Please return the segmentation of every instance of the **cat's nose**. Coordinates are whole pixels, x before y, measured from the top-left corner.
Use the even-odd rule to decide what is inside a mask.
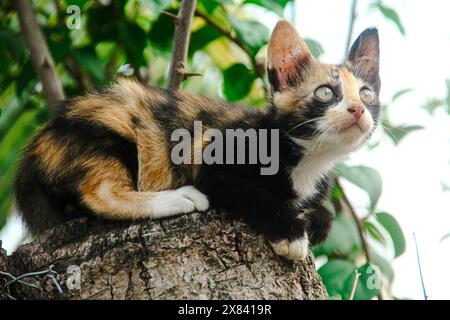
[[[352,105],[347,108],[348,112],[352,113],[356,119],[357,120],[359,120],[363,114],[364,114],[365,110],[364,106],[358,105]]]

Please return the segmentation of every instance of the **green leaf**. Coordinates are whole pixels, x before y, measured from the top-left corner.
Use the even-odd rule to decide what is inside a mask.
[[[360,274],[356,284],[355,294],[353,300],[369,300],[375,297],[380,293],[381,285],[381,274],[379,269],[373,265],[365,264],[357,269]],[[342,291],[342,295],[344,299],[349,299],[355,280],[356,275],[354,271],[346,280]]]
[[[447,183],[443,182],[441,182],[441,187],[443,192],[448,192],[450,191],[450,187]]]
[[[202,49],[210,43],[223,35],[215,28],[208,24],[205,25],[191,34],[190,42],[189,47],[189,54],[190,56],[195,53],[195,51]]]
[[[349,167],[342,163],[336,167],[338,174],[355,185],[366,191],[369,196],[370,200],[370,209],[374,210],[376,206],[381,195],[382,189],[382,179],[379,173],[374,169],[369,167],[363,166],[359,166]]]
[[[94,49],[90,47],[80,48],[74,49],[72,53],[74,57],[80,65],[85,70],[95,79],[98,84],[102,83],[104,79],[104,60],[103,62],[98,58]]]
[[[425,129],[424,128],[424,127],[417,125],[402,125],[396,126],[387,121],[383,122],[383,129],[386,133],[397,146],[409,133],[416,131]]]
[[[400,98],[401,97],[415,90],[412,88],[406,88],[408,89],[404,89],[399,91],[394,94],[392,98],[392,102],[394,102]]]
[[[333,201],[337,201],[341,199],[342,195],[343,194],[341,189],[336,185],[332,187],[331,193],[331,197]]]
[[[168,7],[172,1],[173,0],[141,0],[140,2],[145,6],[149,8],[154,16],[158,16],[161,12],[162,11]]]
[[[374,143],[368,142],[367,145],[368,149],[371,150],[375,149],[376,148],[380,145],[380,141],[375,141]]]
[[[21,113],[21,114],[14,124],[0,142],[0,184],[3,188],[0,188],[0,229],[5,222],[7,215],[11,212],[12,196],[12,188],[14,177],[14,169],[20,152],[32,133],[36,128],[37,119],[40,111],[36,108],[31,108]]]
[[[67,31],[67,27],[64,25],[60,25],[44,29],[45,35],[46,40],[52,57],[56,65],[63,60],[70,51],[72,47],[72,41]]]
[[[444,236],[440,239],[441,242],[445,240],[450,238],[450,233]]]
[[[446,80],[447,94],[446,102],[447,104],[447,112],[450,116],[450,79],[448,79]]]
[[[80,7],[80,8],[84,7],[84,5],[89,1],[87,0],[71,0],[66,2],[68,3],[66,4],[71,5],[75,5]]]
[[[377,3],[376,6],[385,17],[390,20],[395,24],[402,35],[405,36],[406,32],[404,27],[398,14],[395,10],[389,7],[388,7],[381,3]]]
[[[24,42],[22,38],[16,34],[12,30],[6,29],[2,29],[0,32],[0,51],[5,53],[8,57],[17,62],[22,63],[24,62],[27,56],[27,50]]]
[[[233,5],[233,0],[200,0],[199,3],[206,11],[208,14],[212,14],[215,10],[217,8],[222,4],[231,5]]]
[[[390,262],[385,259],[385,258],[378,254],[376,250],[374,249],[369,245],[369,254],[371,259],[371,263],[379,267],[382,273],[387,279],[389,283],[392,283],[394,276],[394,272]]]
[[[433,115],[436,110],[441,107],[445,105],[445,101],[441,99],[440,99],[432,98],[434,99],[430,99],[421,107],[425,110],[431,115]]]
[[[245,4],[254,4],[274,12],[279,16],[283,16],[284,8],[286,4],[285,2],[284,7],[279,1],[271,0],[246,0],[242,3]]]
[[[122,25],[121,25],[119,29],[121,41],[128,56],[133,66],[138,67],[142,66],[146,64],[145,59],[143,55],[144,50],[147,44],[147,36],[144,30],[137,25],[133,23],[127,23]]]
[[[25,89],[27,89],[33,79],[36,79],[36,75],[30,59],[22,66],[22,68],[16,80],[16,92],[19,97],[20,97]]]
[[[252,86],[253,82],[255,81],[256,77],[252,70],[248,69],[245,65],[241,64],[235,64],[223,71],[224,80],[223,89],[225,97],[230,101],[235,101],[240,100],[248,95]]]
[[[326,241],[322,244],[314,248],[313,251],[315,256],[326,255],[328,256],[334,254],[346,256],[351,256],[361,249],[361,242],[357,226],[352,219],[342,214],[337,214],[332,226],[330,233]]]
[[[399,224],[395,218],[391,214],[384,212],[380,212],[375,215],[375,217],[377,220],[386,230],[389,234],[393,242],[394,246],[395,253],[395,257],[399,257],[401,255],[405,252],[406,244],[405,238],[402,230]]]
[[[383,244],[386,244],[386,240],[381,232],[376,225],[369,221],[365,220],[363,223],[364,228],[367,230],[367,231],[374,239]]]
[[[339,259],[333,259],[328,262],[318,269],[318,272],[321,277],[324,284],[327,290],[329,296],[333,296],[340,295],[348,278],[354,271],[356,267],[353,263],[347,260]]]
[[[152,25],[148,36],[152,46],[166,51],[171,50],[172,47],[173,37],[175,29],[175,25],[170,17],[165,16],[161,14],[156,21]],[[166,10],[171,13],[177,14],[177,10]]]
[[[315,58],[319,58],[324,52],[324,50],[320,43],[318,41],[311,39],[306,38],[305,41],[312,54]]]
[[[115,6],[110,5],[108,6],[100,6],[102,5],[91,8],[87,13],[87,20],[86,25],[87,31],[90,37],[94,43],[111,40],[112,41],[117,41],[118,29],[120,17],[117,16],[118,10],[115,9]]]
[[[244,44],[249,50],[251,58],[254,58],[262,46],[267,45],[269,38],[269,29],[259,22],[254,20],[242,20],[236,17],[231,15],[227,15],[229,21],[236,32],[237,36]]]

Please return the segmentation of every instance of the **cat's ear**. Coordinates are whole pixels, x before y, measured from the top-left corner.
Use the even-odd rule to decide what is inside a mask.
[[[295,27],[289,22],[285,20],[280,20],[277,24],[272,34],[268,47],[268,65],[267,65],[269,81],[273,92],[281,92],[288,88],[291,83],[298,77],[302,69],[310,63],[313,58],[306,44],[297,31]]]
[[[360,34],[352,46],[347,57],[346,63],[355,73],[358,76],[372,84],[375,88],[379,90],[380,81],[379,78],[379,68],[380,54],[378,30],[375,28],[368,28]]]

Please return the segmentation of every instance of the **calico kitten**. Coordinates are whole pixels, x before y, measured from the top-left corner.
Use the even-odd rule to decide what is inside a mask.
[[[328,172],[342,157],[362,145],[372,133],[379,120],[379,43],[377,29],[368,29],[361,34],[352,47],[346,61],[339,65],[321,64],[313,58],[305,43],[291,24],[281,20],[273,32],[268,49],[268,71],[272,94],[269,105],[262,109],[249,108],[187,93],[145,87],[131,80],[120,80],[103,92],[93,93],[64,102],[50,121],[38,131],[25,151],[17,172],[15,184],[15,193],[17,205],[30,231],[37,234],[54,225],[81,216],[98,216],[110,219],[157,219],[209,208],[224,209],[245,220],[269,240],[277,254],[292,260],[302,259],[307,255],[308,247],[324,240],[330,228],[332,217],[321,204],[328,190]],[[223,132],[228,128],[279,130],[279,169],[274,175],[261,175],[260,170],[263,164],[174,164],[171,160],[171,151],[176,144],[171,138],[173,132],[181,128],[193,133],[193,122],[202,121],[202,129],[215,128]],[[191,142],[204,148],[209,144],[207,140]]]

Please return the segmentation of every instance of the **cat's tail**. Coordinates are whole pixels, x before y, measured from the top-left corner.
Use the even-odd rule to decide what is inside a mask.
[[[39,235],[45,230],[53,226],[64,222],[64,219],[56,199],[53,199],[46,189],[45,185],[40,181],[38,163],[36,157],[25,152],[24,156],[21,160],[17,169],[14,184],[15,205],[29,232],[33,235]]]

